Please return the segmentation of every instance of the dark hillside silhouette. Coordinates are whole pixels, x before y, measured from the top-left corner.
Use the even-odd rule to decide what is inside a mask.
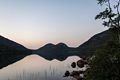
[[[37,54],[49,60],[55,59],[62,60],[66,59],[66,57],[67,57],[71,54],[67,53],[73,48],[68,47],[67,45],[63,43],[60,43],[56,45],[52,44],[48,44],[42,47],[37,50],[33,51],[33,53]]]
[[[81,57],[93,55],[95,53],[96,49],[100,48],[101,47],[108,41],[112,39],[112,32],[111,34],[110,30],[107,30],[103,32],[95,35],[92,37],[87,41],[78,47],[77,48],[73,48],[69,47],[65,44],[64,43],[60,43],[56,45],[52,44],[48,44],[42,47],[37,50],[34,50],[33,53],[37,54],[49,60],[56,59],[60,60],[64,60],[69,56],[71,56],[76,55]]]
[[[20,44],[17,43],[8,39],[4,37],[0,36],[0,45],[4,45],[10,47],[10,48],[14,48],[18,50],[26,50],[26,48]]]
[[[97,34],[81,45],[79,47],[75,48],[68,47],[66,44],[62,43],[56,44],[57,45],[52,44],[48,44],[36,50],[30,50],[19,44],[15,42],[1,36],[0,37],[0,63],[1,61],[0,66],[0,68],[2,68],[19,60],[27,56],[32,54],[36,54],[41,56],[45,58],[46,59],[51,60],[56,59],[61,60],[61,61],[66,59],[69,56],[74,56],[74,55],[82,57],[86,56],[90,56],[94,54],[96,50],[97,49],[104,45],[105,43],[111,39],[111,35],[112,35],[108,29],[107,31],[105,31],[101,33]]]
[[[97,49],[103,46],[104,44],[114,38],[112,37],[113,33],[111,33],[111,30],[108,30],[104,31],[95,35],[92,37],[87,41],[81,45],[77,48],[80,54],[81,53],[80,57],[81,56],[86,56],[93,55],[95,53],[96,49]]]
[[[2,68],[17,61],[23,58],[28,55],[29,55],[33,52],[32,51],[19,44],[4,37],[0,36],[0,68]]]

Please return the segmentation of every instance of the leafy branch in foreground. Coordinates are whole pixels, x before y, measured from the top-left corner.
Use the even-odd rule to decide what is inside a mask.
[[[114,31],[117,36],[117,38],[120,44],[120,0],[97,0],[99,5],[102,6],[106,7],[105,8],[103,11],[96,15],[95,19],[102,19],[103,21],[102,25],[103,23],[103,25],[108,27],[114,29]]]

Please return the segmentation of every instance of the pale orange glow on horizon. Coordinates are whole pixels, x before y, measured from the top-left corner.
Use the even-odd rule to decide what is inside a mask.
[[[30,39],[26,37],[22,36],[22,37],[14,35],[15,36],[11,35],[3,35],[4,37],[9,39],[22,45],[26,47],[26,48],[33,49],[37,49],[49,43],[55,44],[55,45],[62,42],[63,44],[64,42],[67,46],[72,47],[78,47],[79,46],[90,38],[91,36],[87,36],[88,35],[83,36],[79,37],[77,40],[73,39],[69,40],[61,39],[56,39],[58,38],[51,40],[46,40],[41,38],[41,39],[38,38],[34,39]],[[88,37],[87,39],[86,36]]]
[[[95,1],[90,1],[86,3],[86,0],[62,0],[64,1],[58,0],[29,0],[17,0],[11,1],[7,0],[1,0],[0,3],[0,35],[1,35],[20,44],[21,44],[30,49],[37,49],[49,43],[57,44],[61,42],[66,44],[70,47],[77,47],[79,46],[86,41],[91,37],[97,33],[104,31],[105,29],[104,27],[100,27],[103,26],[99,24],[102,24],[98,21],[95,21],[94,18],[97,13],[99,10]]]

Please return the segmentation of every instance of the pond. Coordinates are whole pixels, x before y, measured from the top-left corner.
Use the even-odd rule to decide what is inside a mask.
[[[67,59],[63,61],[59,61],[55,59],[50,61],[43,58],[37,55],[31,55],[29,56],[28,56],[21,60],[2,69],[0,71],[0,80],[69,80],[68,78],[64,78],[63,76],[66,70],[73,70],[73,68],[71,68],[71,63],[74,62],[78,61],[81,58],[77,56],[71,56],[67,58]]]

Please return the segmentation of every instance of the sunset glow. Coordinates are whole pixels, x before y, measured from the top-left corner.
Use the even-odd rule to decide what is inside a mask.
[[[48,43],[52,43],[56,44],[60,42],[64,42],[65,43],[69,46],[73,47],[77,47],[78,46],[87,40],[95,34],[103,31],[104,29],[101,24],[100,21],[95,21],[94,18],[97,13],[95,12],[99,12],[99,8],[95,1],[94,0],[90,1],[86,0],[0,0],[0,35],[1,35],[12,40],[17,42],[25,46],[25,47],[35,49],[40,47]]]

